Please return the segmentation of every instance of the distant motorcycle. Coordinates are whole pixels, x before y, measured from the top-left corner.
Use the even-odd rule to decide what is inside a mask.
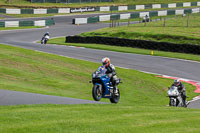
[[[110,78],[105,74],[103,69],[101,68],[100,68],[92,74],[92,82],[93,84],[92,95],[95,101],[99,101],[102,98],[109,98],[111,103],[118,103],[120,98],[120,93],[119,88],[118,90],[117,88],[118,92],[116,95],[114,92],[113,86],[111,80],[110,82]],[[119,84],[121,79],[118,79],[117,81],[117,85]]]
[[[41,44],[46,44],[49,39],[49,36],[48,35],[44,36],[41,40]]]
[[[175,106],[178,107],[176,106],[183,107],[184,107],[183,100],[181,96],[181,93],[179,92],[177,87],[175,86],[171,86],[173,87],[169,88],[167,94],[168,92],[169,102],[169,106]]]
[[[142,22],[150,22],[150,18],[147,14],[145,17],[144,16]]]

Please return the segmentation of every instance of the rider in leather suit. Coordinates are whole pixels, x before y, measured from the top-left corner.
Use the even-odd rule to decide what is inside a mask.
[[[173,84],[171,85],[174,86],[178,87],[178,90],[181,94],[181,98],[182,96],[184,106],[186,106],[186,97],[187,99],[186,93],[186,89],[184,85],[179,81],[181,80],[175,79]]]
[[[102,59],[102,63],[103,65],[106,69],[106,73],[107,75],[110,79],[113,85],[114,93],[117,94],[118,94],[117,82],[118,78],[117,78],[115,69],[114,65],[110,63],[110,59],[107,57],[106,57]]]
[[[50,32],[47,32],[44,34],[44,38],[46,36],[50,36],[49,33]]]

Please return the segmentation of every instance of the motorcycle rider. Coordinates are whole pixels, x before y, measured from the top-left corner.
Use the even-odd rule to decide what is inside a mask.
[[[46,32],[42,38],[42,40],[46,39],[46,44],[47,42],[48,41],[50,37],[49,32]]]
[[[46,36],[50,36],[49,33],[50,32],[47,32],[44,34],[44,38]]]
[[[118,78],[117,78],[115,69],[114,65],[110,63],[110,59],[107,57],[106,57],[102,59],[102,63],[106,70],[106,72],[105,72],[110,79],[113,85],[113,87],[115,95],[119,94],[118,93],[117,82]]]
[[[182,81],[181,83],[179,79],[175,79],[173,84],[171,85],[177,87],[179,92],[181,93],[181,98],[182,96],[184,106],[186,107],[186,97],[187,99],[186,93],[186,89],[184,85],[183,86]]]

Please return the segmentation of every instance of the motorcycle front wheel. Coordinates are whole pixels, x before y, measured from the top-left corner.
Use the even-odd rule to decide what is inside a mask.
[[[120,98],[120,92],[118,88],[118,95],[115,95],[114,92],[112,98],[110,98],[110,102],[113,103],[118,103]]]
[[[102,96],[102,91],[101,93],[102,87],[101,85],[94,85],[92,90],[92,94],[93,98],[95,101],[99,101],[100,100]]]
[[[176,106],[176,101],[175,103],[174,99],[171,99],[170,97],[169,106]]]

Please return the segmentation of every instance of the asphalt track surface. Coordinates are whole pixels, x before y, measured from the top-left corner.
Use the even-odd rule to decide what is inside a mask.
[[[95,62],[100,62],[102,58],[106,56],[111,58],[112,63],[117,66],[120,67],[132,69],[165,75],[167,75],[193,80],[200,81],[200,73],[199,69],[200,67],[200,63],[198,62],[182,60],[153,56],[135,54],[123,53],[108,51],[102,50],[98,50],[83,48],[70,47],[57,45],[43,45],[34,43],[34,41],[41,39],[42,35],[46,32],[50,32],[50,36],[53,37],[73,35],[79,34],[83,32],[94,30],[105,27],[109,27],[109,24],[102,23],[96,24],[81,25],[79,26],[71,24],[73,16],[62,16],[58,17],[54,17],[56,24],[55,26],[50,26],[49,28],[35,29],[18,30],[12,31],[0,31],[0,44],[5,44],[34,50],[49,53],[55,54],[68,57]],[[192,102],[189,107],[194,108],[200,108],[200,100],[195,100],[197,101]]]
[[[95,104],[99,103],[101,104],[105,104],[105,102],[99,102],[87,100],[71,98],[56,96],[45,95],[39,94],[30,93],[22,92],[15,91],[3,90],[0,89],[0,105],[11,105],[28,104]]]

